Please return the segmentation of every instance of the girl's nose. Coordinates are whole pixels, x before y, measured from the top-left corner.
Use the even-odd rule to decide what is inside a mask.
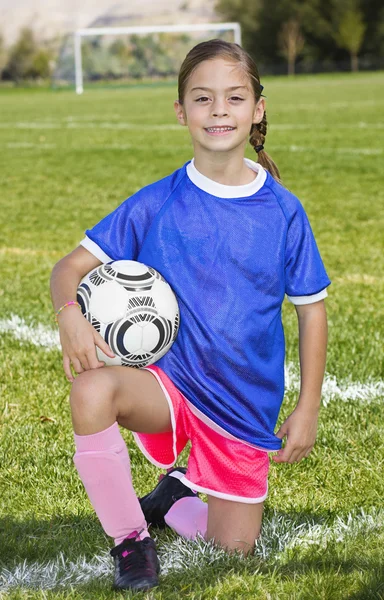
[[[216,100],[212,106],[212,116],[217,117],[228,116],[228,111],[224,101]]]

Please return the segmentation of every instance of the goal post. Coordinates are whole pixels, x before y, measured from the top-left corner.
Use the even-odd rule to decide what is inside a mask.
[[[87,28],[77,30],[74,34],[75,79],[76,85],[76,94],[82,94],[84,90],[83,83],[82,54],[82,38],[88,36],[117,35],[131,34],[144,35],[150,33],[183,33],[205,31],[233,31],[235,43],[241,45],[241,28],[239,23],[233,22],[228,23],[209,23],[190,25],[172,25],[154,26],[120,27]]]

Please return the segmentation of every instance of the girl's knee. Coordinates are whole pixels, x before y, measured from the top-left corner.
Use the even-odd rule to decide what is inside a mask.
[[[113,407],[115,391],[113,380],[103,368],[86,371],[80,374],[76,377],[71,390],[70,399],[73,421],[79,420],[90,419],[94,416],[113,413]]]
[[[72,386],[70,397],[71,400],[76,402],[84,400],[88,402],[99,396],[104,396],[113,390],[112,389],[110,378],[102,372],[102,369],[91,369],[93,370],[86,371],[76,376],[75,380]]]

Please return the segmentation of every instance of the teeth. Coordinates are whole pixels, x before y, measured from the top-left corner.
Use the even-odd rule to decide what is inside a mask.
[[[206,129],[208,130],[206,131],[213,132],[230,131],[234,129],[233,127],[211,127]]]

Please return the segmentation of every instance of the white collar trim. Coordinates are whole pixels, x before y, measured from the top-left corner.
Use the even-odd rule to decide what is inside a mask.
[[[238,198],[251,196],[258,192],[264,184],[267,176],[265,169],[259,164],[249,159],[244,158],[244,161],[249,168],[257,173],[256,178],[248,184],[236,186],[225,185],[217,182],[205,176],[196,169],[193,158],[187,165],[187,174],[190,180],[198,187],[209,194],[222,198]]]

